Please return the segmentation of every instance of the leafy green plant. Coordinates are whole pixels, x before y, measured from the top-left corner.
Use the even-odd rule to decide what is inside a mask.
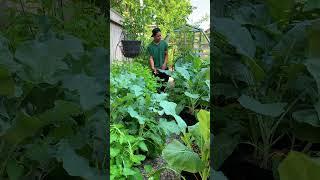
[[[300,180],[305,179],[316,180],[319,176],[319,172],[318,170],[320,167],[319,159],[310,157],[302,153],[293,151],[289,152],[288,156],[282,161],[278,168],[278,170],[280,174],[280,180]]]
[[[112,124],[110,127],[110,157],[111,157],[110,161],[111,167],[110,175],[110,179],[126,179],[135,177],[136,178],[141,179],[143,178],[139,169],[133,166],[140,165],[145,158],[145,156],[137,153],[137,150],[142,149],[140,150],[147,151],[149,150],[144,142],[144,138],[137,136],[137,137],[129,134],[127,129],[121,124]]]
[[[176,104],[167,100],[168,95],[163,93],[158,95],[156,89],[159,85],[157,82],[157,78],[151,73],[149,68],[144,66],[139,63],[120,63],[120,64],[112,64],[110,97],[111,107],[111,125],[121,125],[127,136],[144,144],[141,150],[136,149],[135,154],[142,157],[151,158],[158,156],[164,147],[165,143],[165,138],[169,136],[173,133],[178,134],[185,132],[186,124],[176,112]],[[115,179],[120,177],[122,170],[119,170],[119,167],[122,163],[115,160],[111,162],[111,167],[115,168],[113,173]],[[138,163],[129,163],[130,165],[126,167],[126,171],[134,175],[134,172],[137,167]],[[119,148],[126,148],[126,142],[117,145],[117,153]],[[128,156],[119,155],[117,158],[129,159]],[[116,141],[112,141],[112,144],[119,143]],[[155,175],[151,170],[149,173]]]
[[[134,37],[127,37],[131,39],[136,39],[141,40],[146,46],[151,41],[150,37],[150,33],[152,29],[149,25],[156,24],[161,30],[163,35],[169,32],[172,37],[175,36],[173,32],[174,29],[178,28],[186,23],[186,20],[189,14],[190,15],[192,11],[192,7],[190,1],[185,0],[181,1],[176,0],[168,2],[158,2],[146,0],[141,5],[139,1],[121,0],[123,1],[115,0],[111,0],[111,7],[120,13],[124,18],[125,29]],[[176,10],[179,9],[179,11]]]
[[[76,176],[88,179],[105,178],[105,156],[106,149],[105,128],[106,116],[103,108],[104,100],[104,87],[106,74],[103,73],[105,66],[104,61],[107,56],[105,48],[96,48],[89,51],[84,48],[80,40],[70,35],[58,36],[54,34],[44,39],[37,39],[23,42],[17,46],[14,53],[9,48],[10,41],[1,36],[1,63],[1,84],[5,82],[7,88],[1,88],[1,153],[2,164],[0,174],[3,178],[7,176],[16,176],[15,178],[30,178],[51,176],[62,177],[61,174],[53,174],[56,169],[63,168],[71,176]],[[84,62],[82,68],[75,65],[80,62]],[[14,175],[11,174],[16,167],[18,173]],[[91,86],[91,90],[85,90],[87,86]]]
[[[200,110],[197,114],[197,118],[199,122],[193,126],[188,127],[189,133],[183,133],[182,140],[184,144],[176,140],[167,145],[162,154],[164,158],[168,163],[170,168],[174,168],[177,172],[186,171],[193,173],[199,172],[202,179],[208,179],[210,174],[210,165],[209,167],[210,161],[210,112],[204,110]]]
[[[214,81],[214,99],[215,110],[224,113],[216,118],[215,135],[215,140],[217,144],[227,141],[229,143],[223,143],[222,150],[214,150],[218,156],[218,151],[221,157],[215,159],[215,169],[218,170],[224,159],[231,154],[236,145],[231,144],[245,143],[253,145],[255,151],[250,155],[254,157],[255,163],[267,169],[271,169],[271,159],[276,153],[275,145],[286,136],[291,140],[292,145],[284,148],[291,150],[295,149],[295,138],[311,143],[318,142],[319,137],[311,135],[318,127],[317,123],[318,116],[317,111],[319,94],[317,84],[318,73],[316,71],[318,64],[312,59],[319,57],[314,48],[319,47],[314,44],[312,39],[319,37],[316,33],[319,26],[319,15],[310,16],[310,13],[318,12],[319,8],[314,5],[311,11],[303,7],[310,5],[308,1],[298,3],[291,1],[280,3],[273,1],[263,2],[247,1],[235,3],[225,4],[222,13],[213,20],[215,28],[211,34],[214,38]],[[237,118],[226,115],[228,112]]]
[[[210,73],[209,64],[198,57],[192,56],[194,55],[190,55],[182,59],[178,59],[175,65],[175,71],[172,73],[167,71],[173,78],[175,82],[175,87],[170,93],[171,96],[180,106],[181,111],[186,105],[189,109],[189,114],[194,114],[196,108],[199,108],[200,104],[202,106],[200,108],[206,108],[210,105],[208,104],[210,97]]]
[[[157,120],[159,119],[159,115],[165,114],[174,117],[182,130],[185,125],[183,120],[177,115],[175,110],[176,104],[172,102],[167,101],[167,94],[158,94],[155,92],[156,82],[157,79],[153,76],[149,69],[138,64],[126,64],[122,65],[115,65],[115,68],[112,68],[111,81],[111,104],[112,106],[111,121],[117,123],[121,122],[127,125],[131,133],[144,137],[149,141],[147,145],[156,152],[150,150],[149,153],[153,153],[162,152],[165,135],[163,129],[157,125]],[[144,69],[146,71],[140,71]]]

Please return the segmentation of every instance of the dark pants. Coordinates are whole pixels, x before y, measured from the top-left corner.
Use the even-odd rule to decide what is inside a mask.
[[[162,72],[158,71],[158,74],[154,74],[153,72],[154,75],[160,78],[162,82],[158,82],[161,83],[162,83],[162,85],[160,89],[158,89],[158,93],[163,92],[164,92],[165,88],[166,88],[166,84],[168,81],[170,76]],[[168,70],[168,68],[165,69]]]

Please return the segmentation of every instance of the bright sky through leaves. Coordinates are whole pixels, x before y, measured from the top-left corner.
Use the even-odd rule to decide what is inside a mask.
[[[200,26],[203,30],[208,30],[206,29],[210,28],[210,0],[191,0],[192,7],[193,6],[197,8],[195,9],[194,9],[192,13],[188,18],[188,23],[193,24],[197,22],[201,19],[207,14],[209,17],[207,20],[207,21],[201,23]]]

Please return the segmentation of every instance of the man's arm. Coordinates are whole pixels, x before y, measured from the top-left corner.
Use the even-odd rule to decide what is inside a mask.
[[[156,74],[157,72],[156,68],[154,66],[154,61],[152,56],[150,56],[149,60],[150,66],[154,73]]]
[[[165,43],[165,53],[164,64],[162,66],[162,70],[165,70],[167,66],[168,62],[168,45],[165,41],[166,45]]]
[[[162,67],[162,70],[165,70],[167,66],[168,60],[168,51],[165,51],[165,54],[164,63]]]

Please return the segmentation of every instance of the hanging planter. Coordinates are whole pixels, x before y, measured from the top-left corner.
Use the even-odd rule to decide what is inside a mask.
[[[132,58],[136,57],[140,54],[141,50],[141,41],[137,40],[123,40],[121,41],[122,45],[122,52],[125,57]]]

